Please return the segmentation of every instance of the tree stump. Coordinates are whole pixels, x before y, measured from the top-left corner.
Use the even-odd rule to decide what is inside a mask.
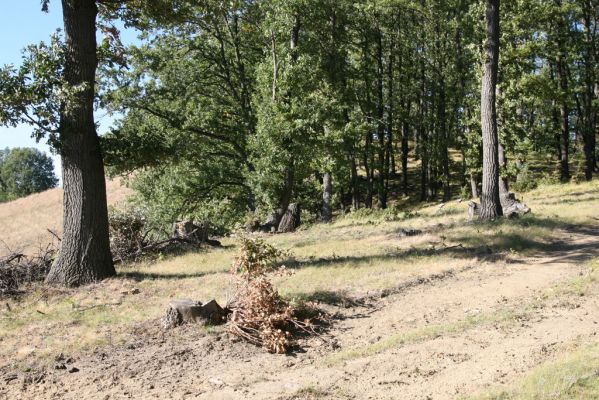
[[[480,209],[479,205],[475,202],[474,201],[470,201],[468,204],[468,212],[469,218],[470,220],[474,220],[476,218],[480,215]]]
[[[294,232],[301,222],[300,217],[301,212],[299,204],[293,203],[289,205],[287,210],[283,216],[278,227],[278,232],[283,233]]]
[[[521,215],[527,214],[531,212],[530,208],[516,199],[515,195],[512,193],[508,193],[501,196],[500,197],[504,217],[511,219],[519,217]]]
[[[204,243],[208,241],[209,227],[210,226],[209,222],[204,221],[202,222],[196,222],[187,220],[185,221],[178,221],[173,224],[172,231],[172,238],[179,239],[183,239],[191,242],[198,243]]]
[[[162,319],[162,325],[164,329],[170,329],[186,323],[199,323],[203,325],[211,324],[215,325],[225,322],[228,312],[219,305],[215,300],[211,300],[204,304],[188,299],[171,301],[165,315]]]

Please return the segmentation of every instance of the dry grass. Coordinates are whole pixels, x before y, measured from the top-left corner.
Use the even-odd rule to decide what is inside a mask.
[[[19,249],[29,253],[36,248],[39,244],[49,242],[50,236],[46,229],[52,230],[60,235],[62,231],[62,206],[63,192],[61,188],[57,188],[5,203],[0,203],[0,256],[6,251],[2,243],[12,249]],[[107,181],[108,203],[112,205],[123,200],[130,194],[131,190],[121,185],[120,181],[116,180]]]
[[[514,400],[518,399],[551,400],[572,400],[577,399],[582,400],[595,399],[599,398],[599,342],[572,351],[559,359],[542,365],[511,387],[500,389],[474,397],[472,400]]]
[[[371,292],[392,288],[410,278],[488,262],[486,248],[491,248],[493,257],[507,258],[542,251],[570,224],[581,226],[595,224],[599,205],[599,181],[587,184],[558,186],[539,189],[526,195],[525,200],[532,208],[534,214],[514,222],[506,221],[484,224],[466,224],[466,203],[450,202],[442,210],[435,204],[430,204],[406,215],[375,212],[369,215],[341,217],[331,225],[315,225],[294,234],[277,235],[267,239],[272,243],[293,253],[293,258],[286,265],[296,272],[293,276],[277,279],[276,284],[283,296],[332,301],[343,296],[361,296]],[[228,273],[235,251],[235,238],[223,239],[224,248],[164,258],[150,264],[138,264],[119,267],[119,277],[90,287],[69,290],[49,291],[40,286],[22,298],[6,300],[0,309],[0,362],[43,360],[62,351],[74,352],[128,340],[137,324],[161,317],[170,298],[215,299],[223,304],[228,300],[231,281]],[[60,221],[60,191],[49,192],[0,206],[0,234],[16,245],[32,242],[49,227],[55,227]],[[390,339],[390,346],[403,340],[469,328],[473,324],[486,322],[477,320],[463,322],[453,327],[447,326],[431,327],[432,331],[402,333]],[[112,181],[109,185],[109,196],[112,202],[122,199],[128,191]],[[398,232],[400,228],[424,230],[422,235],[400,239]],[[490,321],[507,318],[502,315],[488,316]],[[133,289],[139,289],[139,294],[131,294]]]

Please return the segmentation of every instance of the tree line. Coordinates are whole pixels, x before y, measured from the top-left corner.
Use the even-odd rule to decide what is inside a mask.
[[[227,230],[250,213],[280,221],[291,203],[298,203],[310,214],[329,222],[334,210],[347,211],[362,208],[385,208],[401,194],[427,201],[452,199],[459,192],[481,198],[481,218],[492,219],[501,215],[499,192],[522,180],[529,169],[542,169],[565,183],[576,174],[589,181],[598,167],[596,143],[599,87],[597,40],[598,2],[594,0],[515,0],[499,4],[499,0],[371,0],[356,2],[345,0],[195,1],[125,1],[63,0],[64,37],[56,36],[49,43],[30,47],[20,68],[9,66],[0,71],[0,121],[5,124],[32,123],[39,138],[46,135],[62,156],[65,194],[65,232],[59,257],[48,280],[73,286],[114,274],[109,252],[103,164],[114,174],[130,174],[139,201],[154,220],[168,223],[179,218],[204,218]],[[121,116],[109,133],[98,138],[93,117],[94,104]],[[120,42],[115,19],[142,31],[139,45],[125,47]],[[96,28],[104,32],[104,41],[96,43]]]

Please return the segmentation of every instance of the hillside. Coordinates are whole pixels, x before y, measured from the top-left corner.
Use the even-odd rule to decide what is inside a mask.
[[[229,267],[236,252],[236,238],[225,239],[223,249],[188,253],[151,263],[120,266],[118,278],[80,289],[51,289],[36,286],[25,296],[8,300],[0,313],[0,397],[81,399],[110,398],[286,399],[451,399],[455,398],[544,399],[596,398],[599,388],[596,372],[599,367],[596,312],[599,301],[597,270],[599,258],[599,182],[587,184],[543,187],[524,196],[534,213],[517,220],[471,224],[466,219],[466,203],[453,201],[440,209],[437,203],[408,213],[372,212],[340,217],[332,224],[318,224],[295,233],[269,236],[268,241],[293,253],[288,265],[294,275],[277,278],[278,289],[287,298],[314,301],[331,316],[331,325],[321,336],[300,340],[301,349],[288,355],[273,355],[228,335],[222,327],[206,328],[190,325],[164,332],[159,321],[170,299],[187,298],[203,300],[214,298],[224,304],[230,295]],[[47,193],[21,202],[40,210],[51,194]],[[14,237],[32,237],[31,228],[13,224]],[[68,359],[75,372],[54,368],[60,359]],[[400,236],[401,229],[418,229],[421,233],[410,237]],[[111,197],[123,192],[112,184]]]
[[[35,194],[6,203],[0,203],[0,255],[6,254],[8,248],[28,253],[32,252],[41,244],[47,243],[51,238],[51,234],[46,230],[50,229],[59,235],[62,231],[62,188],[58,188]],[[107,185],[107,194],[109,206],[125,199],[131,190],[121,185],[120,180],[108,180]]]

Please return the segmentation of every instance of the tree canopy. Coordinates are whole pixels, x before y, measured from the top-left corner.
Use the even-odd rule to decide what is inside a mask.
[[[10,200],[56,187],[58,180],[54,172],[54,166],[53,161],[48,155],[34,148],[22,148],[8,149],[0,150],[0,200]]]

